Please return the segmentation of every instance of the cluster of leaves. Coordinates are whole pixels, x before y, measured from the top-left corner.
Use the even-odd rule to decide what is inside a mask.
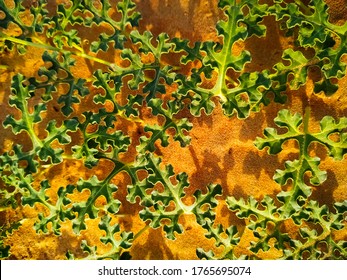
[[[121,0],[113,7],[108,0],[93,1],[87,0],[71,1],[53,8],[44,0],[38,0],[28,8],[23,7],[22,1],[15,0],[12,6],[0,0],[1,19],[0,28],[1,51],[25,53],[28,47],[43,48],[42,63],[35,77],[26,77],[19,73],[13,76],[9,103],[19,114],[8,115],[3,123],[4,128],[11,128],[14,134],[27,134],[30,145],[15,144],[0,156],[1,202],[3,207],[24,205],[45,207],[45,211],[39,214],[35,226],[36,232],[44,234],[50,232],[60,236],[62,224],[70,219],[75,235],[87,230],[86,219],[100,219],[99,229],[104,232],[100,242],[112,247],[107,253],[100,253],[96,245],[82,241],[81,246],[87,259],[122,259],[131,257],[129,253],[132,243],[143,231],[136,233],[124,231],[116,216],[122,213],[122,202],[117,199],[118,187],[113,179],[120,174],[127,174],[131,183],[127,187],[126,201],[141,206],[139,217],[151,228],[162,227],[168,239],[175,239],[177,234],[183,233],[180,216],[193,213],[196,221],[206,232],[206,238],[215,240],[215,246],[225,248],[221,255],[199,248],[196,253],[199,258],[218,259],[259,258],[259,250],[268,251],[272,242],[284,259],[347,258],[347,242],[334,239],[334,232],[346,228],[347,201],[337,202],[329,207],[311,199],[312,188],[322,184],[327,178],[327,172],[319,168],[320,158],[310,156],[310,144],[318,143],[326,147],[330,156],[341,161],[347,152],[347,118],[335,119],[327,115],[320,121],[320,132],[311,132],[309,128],[309,109],[304,116],[281,109],[274,123],[287,131],[280,134],[275,128],[266,128],[263,138],[257,138],[254,143],[258,149],[268,148],[270,154],[279,154],[288,140],[297,141],[299,149],[297,159],[285,162],[285,170],[277,170],[274,179],[283,189],[276,197],[265,196],[262,200],[227,197],[227,206],[240,220],[245,220],[246,228],[253,232],[254,239],[249,243],[249,255],[238,255],[235,250],[245,232],[234,225],[226,228],[216,222],[216,208],[224,186],[209,184],[204,191],[197,190],[189,197],[187,190],[191,188],[186,173],[176,174],[171,165],[164,165],[157,151],[158,144],[166,148],[173,141],[178,141],[182,147],[189,145],[192,125],[184,115],[200,116],[202,111],[211,115],[219,100],[225,116],[243,119],[272,102],[286,103],[286,91],[298,89],[308,81],[310,66],[320,69],[320,78],[315,81],[315,92],[330,95],[338,90],[335,80],[346,76],[346,66],[341,57],[347,53],[347,24],[335,25],[329,21],[326,4],[320,0],[312,0],[307,6],[298,1],[292,2],[274,0],[272,4],[261,4],[256,0],[220,0],[218,5],[225,17],[217,23],[216,29],[219,41],[195,42],[194,47],[187,39],[171,38],[164,32],[155,37],[150,31],[138,28],[140,17],[132,0]],[[253,57],[247,49],[235,56],[233,46],[250,38],[266,36],[266,27],[262,22],[265,17],[274,17],[286,34],[295,38],[295,47],[283,50],[282,60],[269,69],[248,72],[246,66]],[[72,159],[81,161],[92,171],[109,161],[113,167],[102,179],[94,175],[58,189],[55,197],[47,195],[52,185],[48,179],[38,181],[42,170]],[[101,66],[95,67],[89,80],[78,77],[74,74],[75,61],[82,58]],[[118,122],[131,121],[143,130],[144,134],[137,139],[118,129]],[[82,30],[90,30],[100,25],[107,31],[86,45]],[[183,74],[177,66],[170,65],[166,58],[170,54],[180,55],[180,63],[191,67],[189,74]],[[9,256],[10,248],[4,244],[11,231],[4,231],[0,245],[3,259]],[[49,119],[50,107],[55,101],[60,108],[60,122]],[[99,54],[107,52],[112,47],[116,55],[115,61],[104,61]],[[285,231],[286,223],[292,223],[298,227],[298,235],[292,236]],[[91,109],[84,109],[90,94],[94,91]],[[82,193],[88,193],[87,200],[77,201],[73,198]],[[30,23],[23,20],[23,12],[31,12]],[[214,85],[205,86],[204,79],[209,79]],[[75,258],[74,253],[67,252],[67,258]],[[78,142],[72,141],[72,136],[81,138]],[[77,114],[77,108],[83,108],[82,113]],[[153,115],[152,120],[148,121],[148,114]],[[12,29],[19,29],[13,36]]]

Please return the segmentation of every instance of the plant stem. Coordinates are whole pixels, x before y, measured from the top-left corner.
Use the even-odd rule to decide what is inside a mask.
[[[235,7],[236,3],[236,1],[234,0],[232,4],[231,3],[232,9],[232,15],[230,15],[231,20],[228,21],[230,28],[230,33],[225,35],[224,39],[225,39],[222,51],[221,50],[220,54],[222,58],[222,62],[220,64],[218,61],[219,67],[219,72],[217,81],[215,86],[213,90],[214,91],[216,96],[220,97],[223,102],[227,102],[227,98],[225,97],[226,91],[225,93],[226,84],[225,86],[225,81],[227,77],[227,72],[228,68],[227,65],[227,61],[230,55],[230,51],[234,42],[233,39],[234,34],[236,34],[236,28],[237,22],[235,21],[236,17],[239,7]],[[230,77],[227,78],[230,79]]]
[[[114,70],[120,70],[122,69],[114,65],[114,63],[89,55],[80,50],[76,51],[72,51],[66,50],[42,43],[42,42],[38,43],[32,42],[9,36],[0,31],[0,38],[2,38],[9,41],[26,46],[29,46],[54,51],[65,54],[71,54],[84,58],[94,61],[101,64],[106,65],[112,68],[112,69],[117,68]],[[35,40],[37,39],[35,38],[31,38]]]
[[[304,11],[306,15],[311,15],[312,13],[312,12],[309,7],[305,6],[302,2],[301,0],[294,0],[297,5]]]
[[[139,237],[147,230],[151,227],[148,225],[147,225],[145,226],[138,232],[134,235],[133,240],[134,241]]]

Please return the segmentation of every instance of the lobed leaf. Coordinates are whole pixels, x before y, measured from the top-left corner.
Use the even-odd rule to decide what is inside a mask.
[[[269,12],[274,15],[278,21],[284,21],[288,34],[292,35],[295,28],[299,29],[296,41],[301,47],[313,49],[315,53],[313,58],[309,61],[305,62],[306,66],[303,69],[313,65],[317,65],[320,69],[322,73],[321,80],[315,83],[315,93],[322,91],[329,95],[337,91],[337,85],[332,83],[332,78],[342,78],[346,72],[346,64],[341,59],[347,52],[345,41],[347,40],[346,34],[347,28],[347,23],[340,25],[336,25],[330,22],[327,4],[323,1],[317,0],[313,0],[306,7],[305,4],[297,5],[297,3],[287,3],[284,1],[276,1],[276,4],[270,7]],[[300,77],[300,83],[304,82],[306,73],[301,72]]]
[[[82,230],[86,229],[85,220],[87,214],[90,219],[96,219],[100,210],[104,209],[104,211],[111,213],[117,213],[121,204],[119,200],[115,199],[113,195],[117,190],[118,188],[108,180],[100,181],[95,175],[90,178],[86,180],[81,179],[77,184],[77,189],[80,193],[85,190],[88,190],[90,194],[87,200],[76,203],[73,204],[72,211],[78,213],[78,215],[73,221],[73,229],[75,233],[79,233]],[[98,207],[94,204],[99,197],[103,197],[107,202],[100,207]]]
[[[140,212],[140,217],[145,221],[150,220],[149,225],[154,228],[160,227],[164,221],[169,221],[169,223],[165,223],[163,228],[168,239],[175,239],[175,233],[179,234],[183,232],[183,228],[179,222],[179,218],[182,214],[193,213],[195,214],[199,223],[203,226],[209,220],[214,218],[213,208],[217,207],[217,202],[215,197],[221,194],[221,187],[210,185],[206,194],[203,194],[199,191],[194,193],[195,201],[192,205],[186,205],[182,199],[185,195],[185,190],[189,185],[186,173],[181,173],[176,176],[171,165],[165,166],[165,169],[161,168],[161,160],[148,153],[142,161],[143,167],[148,172],[148,176],[141,181],[137,178],[133,176],[131,177],[137,181],[128,188],[128,200],[134,202],[137,196],[141,199],[141,203],[146,208]],[[156,190],[155,188],[159,183],[163,190]],[[171,178],[175,178],[176,183],[172,182]],[[150,193],[146,190],[153,189]]]
[[[213,221],[207,221],[202,227],[207,230],[207,233],[205,234],[206,238],[213,239],[215,240],[215,246],[217,247],[224,246],[224,251],[221,255],[216,256],[214,252],[211,250],[207,252],[203,248],[198,248],[196,252],[199,259],[215,260],[228,259],[228,260],[245,259],[247,256],[236,256],[233,251],[240,241],[240,234],[236,226],[233,225],[226,229],[220,224],[215,228]]]
[[[170,135],[166,131],[170,129],[174,129],[173,139],[180,142],[182,148],[186,146],[190,143],[190,137],[186,135],[187,131],[191,130],[192,124],[185,118],[178,119],[174,116],[179,113],[182,108],[183,107],[173,100],[168,102],[164,105],[163,101],[160,99],[151,99],[147,105],[152,108],[153,115],[160,115],[165,117],[165,122],[161,125],[146,125],[144,130],[151,133],[150,137],[144,136],[140,137],[140,145],[137,146],[137,151],[142,154],[147,151],[151,152],[155,151],[155,142],[160,139],[161,140],[161,144],[164,148],[169,145],[169,139]],[[168,108],[164,108],[165,105]]]

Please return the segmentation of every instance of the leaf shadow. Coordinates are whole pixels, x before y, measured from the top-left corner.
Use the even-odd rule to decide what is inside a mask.
[[[140,27],[151,30],[152,33],[156,36],[163,32],[168,33],[169,37],[178,36],[189,39],[193,41],[201,41],[206,35],[206,30],[209,30],[208,26],[204,28],[200,28],[201,22],[211,24],[213,28],[211,29],[214,33],[214,26],[219,17],[219,11],[216,7],[215,1],[201,1],[203,0],[187,1],[188,3],[185,7],[180,0],[171,0],[169,1],[144,1],[140,1],[137,3],[138,9],[141,13],[142,19],[140,22]],[[206,7],[203,9],[209,12],[203,16],[205,20],[201,21],[201,12],[203,4]],[[170,26],[166,23],[170,21]]]
[[[266,37],[260,37],[253,36],[249,38],[245,41],[245,49],[251,52],[252,58],[252,62],[246,65],[246,71],[258,71],[260,72],[266,69],[272,70],[273,65],[282,60],[282,55],[283,47],[280,39],[283,32],[280,30],[278,25],[275,20],[273,16],[269,16],[264,18],[262,22],[266,27]],[[287,44],[289,45],[293,44],[292,39],[287,37]]]
[[[131,253],[134,257],[134,259],[149,260],[171,260],[178,259],[178,256],[175,256],[170,249],[166,244],[167,240],[163,235],[161,227],[158,229],[150,229],[147,237],[144,243],[137,243],[132,246]]]
[[[122,216],[118,219],[119,223],[123,226],[126,231],[130,231],[133,230],[134,226],[138,226],[139,221],[138,214],[143,208],[140,204],[138,198],[135,203],[131,203],[127,200],[126,196],[128,195],[128,187],[131,183],[130,177],[126,174],[121,173],[116,176],[113,180],[118,187],[117,193],[115,197],[121,201],[121,207],[119,213]]]
[[[336,198],[334,197],[334,193],[337,188],[338,188],[338,184],[337,179],[335,173],[332,169],[328,169],[327,172],[327,180],[320,185],[318,186],[314,186],[312,187],[313,191],[311,196],[310,199],[318,201],[320,205],[327,205],[332,211],[332,205],[336,202]]]
[[[204,151],[202,156],[198,158],[198,156],[193,146],[189,146],[189,150],[190,152],[196,167],[196,172],[190,176],[190,180],[191,186],[194,186],[194,189],[200,189],[204,190],[208,184],[217,182],[220,183],[223,189],[223,196],[228,195],[228,177],[227,179],[228,169],[234,168],[235,161],[231,147],[226,155],[225,154],[220,165],[218,157],[212,152],[207,150]],[[199,158],[203,158],[202,163],[200,163]]]
[[[83,237],[72,234],[68,231],[64,230],[62,230],[61,235],[56,238],[55,247],[55,255],[57,256],[66,255],[67,252],[72,252],[76,258],[82,258],[86,254],[85,253],[81,247],[80,243],[83,239]],[[47,254],[44,250],[41,253],[42,258],[39,259],[47,259]]]
[[[277,155],[270,155],[263,153],[263,155],[262,156],[259,152],[251,151],[250,151],[245,158],[243,162],[243,168],[242,172],[246,174],[251,174],[257,178],[258,179],[260,178],[262,170],[263,172],[264,170],[266,174],[271,178],[272,178],[274,174],[276,169],[278,169],[281,164],[279,160]]]
[[[345,96],[346,96],[344,87],[343,89],[342,87],[334,96],[335,101],[334,103],[326,102],[325,101],[322,97],[323,94],[312,94],[309,104],[311,108],[314,108],[314,110],[311,110],[311,115],[316,121],[320,121],[321,120],[326,116],[331,116],[335,118],[345,117],[347,114],[347,108],[345,100],[347,100]]]
[[[25,69],[26,60],[24,55],[17,55],[15,60],[10,54],[8,57],[4,57],[0,56],[1,64],[8,65],[9,68],[5,70],[0,70],[0,76],[1,74],[0,83],[1,83],[0,90],[0,125],[1,129],[0,138],[0,153],[7,151],[12,145],[19,144],[23,146],[25,151],[31,149],[31,142],[29,137],[26,132],[21,132],[15,135],[12,131],[11,127],[3,128],[3,123],[8,115],[13,115],[17,119],[21,119],[21,112],[17,108],[9,106],[9,102],[12,90],[11,88],[12,78],[19,69]]]

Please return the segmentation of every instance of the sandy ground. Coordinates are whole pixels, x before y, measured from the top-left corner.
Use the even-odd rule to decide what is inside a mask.
[[[279,192],[280,188],[272,179],[275,170],[282,168],[285,160],[296,157],[297,149],[292,143],[279,156],[268,155],[266,151],[258,151],[253,142],[257,136],[261,136],[264,128],[273,125],[273,120],[280,108],[288,108],[293,112],[303,113],[305,106],[309,104],[312,109],[310,124],[316,130],[318,121],[327,114],[336,117],[347,116],[347,77],[339,81],[340,88],[336,94],[331,97],[312,94],[312,82],[308,81],[305,86],[296,91],[288,91],[288,101],[285,105],[273,104],[243,120],[225,117],[219,105],[209,117],[203,114],[198,119],[186,114],[194,126],[190,133],[192,140],[190,147],[180,148],[179,143],[173,142],[166,148],[159,146],[157,153],[162,155],[163,162],[172,164],[176,173],[184,172],[188,174],[192,192],[197,189],[204,190],[209,183],[220,183],[223,188],[223,196],[217,211],[219,222],[226,226],[235,223],[239,226],[244,226],[226,207],[222,199],[228,196],[243,197],[252,196],[259,198]],[[148,29],[156,35],[163,31],[172,36],[181,36],[192,41],[217,39],[214,27],[221,15],[217,8],[216,1],[198,0],[179,0],[157,1],[138,1],[138,9],[144,18],[141,22],[142,29]],[[99,238],[101,233],[97,226],[97,221],[88,221],[88,230],[79,236],[73,235],[69,222],[63,225],[61,236],[57,237],[52,234],[37,236],[32,227],[39,208],[32,209],[26,205],[16,211],[0,212],[1,222],[8,222],[25,216],[23,226],[5,241],[12,247],[13,259],[62,259],[67,249],[82,257],[79,240],[87,239],[100,246],[101,250],[107,251],[107,246],[100,245]],[[134,259],[196,259],[196,248],[202,247],[206,250],[213,248],[213,241],[204,238],[204,230],[196,224],[194,216],[184,216],[181,220],[185,230],[175,241],[166,240],[161,229],[147,229],[135,242],[130,252]],[[290,39],[282,37],[272,18],[265,20],[268,30],[267,38],[253,38],[248,40],[245,47],[252,53],[253,62],[247,67],[251,70],[270,68],[279,60],[283,49],[292,43]],[[347,199],[347,179],[346,175],[347,161],[336,162],[326,156],[326,150],[318,146],[313,149],[322,159],[322,169],[328,170],[328,180],[314,190],[312,198],[330,206],[333,202]],[[22,56],[2,54],[0,58],[9,68],[1,71],[0,82],[0,122],[13,110],[7,105],[11,77],[16,73],[20,72],[28,76],[35,74],[35,70],[42,64],[40,60],[41,50],[29,48],[28,54]],[[101,177],[105,176],[110,166],[88,170],[78,161],[70,160],[49,169],[42,177],[50,180],[53,190],[63,185],[74,183],[81,177],[86,177],[93,173]],[[119,220],[123,228],[137,233],[146,225],[139,219],[137,214],[140,208],[125,201],[126,185],[130,182],[126,175],[122,174],[112,180],[120,187],[116,197],[123,202],[122,213],[127,214]],[[0,140],[0,152],[6,151],[14,143],[26,144],[25,134],[13,136],[9,129],[1,129]],[[347,2],[343,0],[337,1],[331,0],[327,2],[331,8],[331,20],[339,24],[345,21],[347,13]],[[90,76],[90,65],[79,59],[74,74],[84,77]],[[136,125],[123,122],[118,127],[133,136],[138,129]],[[246,232],[238,249],[238,253],[246,252],[250,234]],[[273,250],[263,258],[275,258],[279,256],[277,252]],[[103,54],[105,59],[112,59],[112,53]],[[59,118],[53,109],[50,117]],[[94,70],[99,65],[92,65]],[[295,230],[289,226],[288,231]]]

